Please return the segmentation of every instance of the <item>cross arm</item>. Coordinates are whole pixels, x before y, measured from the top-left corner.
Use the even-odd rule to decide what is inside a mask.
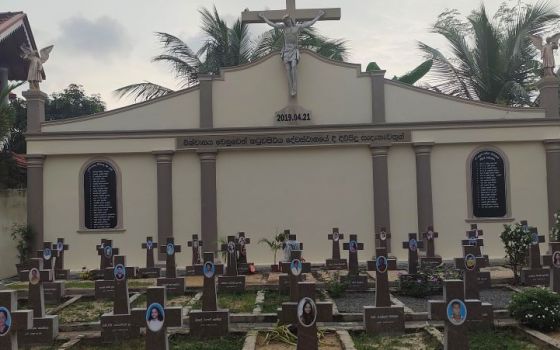
[[[33,328],[33,311],[31,310],[21,310],[17,311],[11,312],[12,318],[12,324],[15,330],[24,330]]]
[[[284,10],[256,11],[245,10],[242,14],[242,22],[247,24],[254,23],[264,23],[263,19],[259,15],[261,13],[272,22],[282,22],[283,18],[288,12]],[[298,21],[309,21],[315,18],[320,10],[324,11],[325,15],[321,17],[321,20],[341,20],[341,8],[327,8],[325,9],[301,9],[295,11],[295,19]]]
[[[182,307],[172,307],[164,309],[165,315],[165,326],[168,327],[182,327],[182,311],[183,311]]]

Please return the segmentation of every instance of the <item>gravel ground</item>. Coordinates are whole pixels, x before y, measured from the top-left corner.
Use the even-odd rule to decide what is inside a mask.
[[[340,313],[363,313],[363,306],[373,306],[375,303],[375,292],[347,292],[344,297],[338,298],[334,300]]]
[[[487,290],[481,290],[480,295],[482,302],[486,302],[492,304],[494,309],[506,309],[511,299],[512,293],[514,292],[508,289],[495,288]],[[425,298],[416,298],[405,296],[395,295],[396,298],[415,312],[427,312],[427,300],[443,300],[443,295],[437,295]]]
[[[443,300],[443,295],[436,295],[424,298],[415,298],[407,296],[394,295],[394,297],[402,302],[406,306],[411,309],[415,312],[427,312],[427,304],[428,300]]]

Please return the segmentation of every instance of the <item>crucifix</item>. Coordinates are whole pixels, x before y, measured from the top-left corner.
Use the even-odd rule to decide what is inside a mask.
[[[341,259],[340,254],[340,240],[344,239],[344,234],[340,233],[338,228],[332,228],[332,234],[328,234],[328,239],[332,241],[332,258],[326,260],[326,266],[328,270],[347,270],[347,259]]]
[[[0,292],[0,348],[8,350],[18,350],[18,333],[33,329],[33,310],[17,310],[17,291],[13,290],[4,290]]]
[[[53,278],[53,271],[50,269],[47,270],[43,268],[43,258],[32,258],[29,264],[30,270],[23,272],[28,275],[29,287],[28,303],[31,310],[33,310],[33,328],[18,333],[18,341],[20,345],[41,344],[50,344],[58,334],[58,316],[45,315],[45,301],[43,283],[48,282],[52,282]]]
[[[111,275],[114,286],[113,303],[113,313],[106,313],[101,316],[101,336],[104,342],[113,342],[140,336],[139,329],[140,327],[135,323],[131,313],[128,286],[128,278],[133,276],[129,276],[127,271],[132,269],[127,269],[125,256],[118,255],[114,257],[114,268],[107,268],[106,272]]]
[[[418,270],[418,248],[422,249],[424,245],[422,241],[417,241],[417,233],[409,233],[409,240],[402,243],[403,249],[408,249],[408,274],[417,274]]]
[[[560,293],[560,242],[549,242],[550,250],[550,255],[542,256],[546,266],[547,264],[550,268],[550,289],[556,293]]]
[[[484,265],[484,258],[480,256],[476,256],[474,246],[463,246],[464,256],[463,258],[455,258],[455,268],[463,271],[464,291],[465,297],[467,299],[480,299],[478,276],[480,271],[480,267]]]
[[[147,309],[136,308],[132,310],[134,320],[137,325],[141,327],[146,327],[145,348],[148,349],[169,350],[169,344],[167,334],[167,327],[182,327],[182,307],[172,307],[166,308],[166,286],[160,287],[152,287],[148,288],[146,293],[147,297]]]
[[[160,268],[155,266],[154,253],[154,248],[157,252],[158,244],[153,241],[153,237],[149,235],[146,239],[146,242],[142,243],[141,246],[142,249],[146,249],[146,268],[141,268],[139,272],[142,277],[147,278],[160,278]]]
[[[290,301],[295,303],[298,299],[298,295],[297,290],[298,283],[302,281],[303,275],[301,274],[311,272],[311,264],[307,262],[303,262],[301,259],[302,250],[291,250],[291,260],[288,262],[282,262],[282,270],[286,273],[289,280],[289,285]],[[286,278],[286,276],[280,276],[281,278],[280,284],[283,284],[282,277]]]
[[[61,279],[65,280],[68,279],[69,270],[64,270],[64,259],[65,251],[69,250],[69,245],[64,243],[64,238],[57,238],[57,243],[53,244],[52,248],[55,252],[55,279]]]
[[[198,235],[197,234],[193,234],[192,236],[192,240],[187,242],[188,246],[188,247],[192,247],[192,266],[201,264],[202,263],[201,256],[201,247],[203,247],[203,241],[198,239]]]
[[[202,310],[194,310],[189,313],[189,324],[191,335],[203,338],[210,338],[224,336],[228,334],[229,326],[229,310],[218,310],[218,305],[217,300],[215,276],[223,274],[224,269],[222,264],[214,264],[214,252],[204,252],[203,257],[203,263],[200,265],[195,265],[195,274],[204,276],[202,303]]]
[[[181,252],[181,245],[175,245],[173,237],[168,237],[165,245],[159,245],[159,252],[166,255],[166,274],[164,278],[157,278],[157,286],[167,286],[167,293],[170,295],[183,295],[185,290],[185,278],[181,277],[177,277],[175,254]]]
[[[343,244],[343,249],[349,251],[349,263],[348,276],[356,276],[359,274],[358,255],[358,251],[364,249],[364,243],[358,243],[357,239],[357,235],[351,234],[349,237],[349,242]]]
[[[299,37],[302,29],[308,28],[320,20],[340,20],[342,11],[338,8],[330,9],[296,9],[295,0],[286,0],[286,10],[260,11],[257,12],[246,10],[242,13],[242,23],[266,23],[275,28],[283,31],[284,39],[284,45],[281,52],[281,56],[287,71],[290,96],[295,97],[297,94],[297,67],[300,58],[300,54],[298,45]]]

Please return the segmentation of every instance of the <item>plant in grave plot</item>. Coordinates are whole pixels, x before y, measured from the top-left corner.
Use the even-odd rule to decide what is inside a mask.
[[[326,280],[326,289],[331,297],[334,298],[338,298],[342,297],[345,293],[348,287],[347,283],[340,280],[340,276],[339,272],[336,272]]]
[[[460,272],[450,266],[444,265],[433,267],[420,267],[417,274],[400,274],[397,294],[417,298],[423,298],[432,295],[440,294],[443,290],[443,281],[447,279],[459,279],[461,276]]]
[[[259,345],[263,346],[267,346],[271,343],[281,343],[290,345],[295,346],[297,345],[297,335],[292,332],[291,328],[287,325],[278,325],[271,330],[261,333],[262,337],[259,337]],[[324,338],[325,334],[323,330],[318,330],[317,335],[320,343],[323,338]]]
[[[282,249],[282,246],[285,239],[285,234],[283,233],[279,233],[277,232],[272,239],[264,238],[262,239],[257,243],[262,244],[266,244],[273,253],[274,259],[274,265],[278,264],[277,263],[277,254],[278,250]]]
[[[560,295],[557,294],[545,288],[529,288],[519,293],[515,293],[508,308],[512,317],[528,327],[542,331],[551,331],[560,328]]]
[[[33,238],[35,234],[33,229],[30,225],[14,224],[10,233],[11,237],[17,244],[16,248],[18,253],[19,264],[23,267],[28,262],[31,257],[32,251],[32,244]]]
[[[557,211],[554,215],[554,223],[551,229],[549,237],[551,242],[556,242],[560,241],[560,211]]]
[[[510,225],[504,225],[504,231],[500,234],[500,238],[503,242],[506,255],[507,264],[512,270],[514,277],[513,284],[518,285],[520,278],[520,271],[527,258],[529,247],[533,240],[531,232],[527,230],[519,223],[517,223]]]

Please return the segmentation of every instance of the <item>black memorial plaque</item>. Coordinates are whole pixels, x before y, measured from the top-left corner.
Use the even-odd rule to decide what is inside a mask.
[[[484,218],[491,217],[504,217],[507,212],[506,203],[505,172],[503,159],[499,154],[493,151],[483,151],[476,154],[472,161],[471,167],[472,175],[471,181],[472,191],[473,213],[474,217],[480,217]]]
[[[104,162],[95,162],[87,167],[84,173],[84,199],[85,227],[88,229],[111,229],[117,227],[117,185],[115,169],[110,165]]]

